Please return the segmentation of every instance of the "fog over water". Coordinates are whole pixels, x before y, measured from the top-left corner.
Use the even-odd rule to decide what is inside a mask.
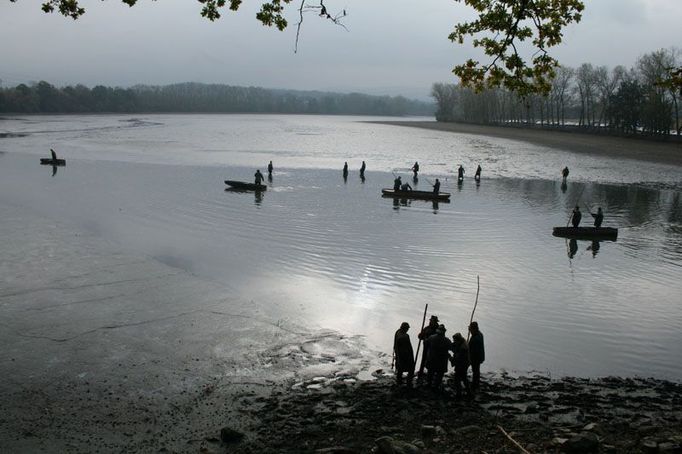
[[[365,118],[268,115],[29,116],[0,120],[0,131],[14,134],[0,142],[0,203],[53,220],[74,232],[92,235],[121,250],[224,285],[231,294],[272,308],[273,313],[301,324],[366,336],[369,346],[389,353],[395,328],[406,319],[416,332],[425,303],[448,327],[448,335],[465,329],[476,294],[476,275],[481,277],[481,292],[476,316],[486,337],[488,369],[542,370],[569,375],[639,375],[682,379],[682,306],[682,214],[679,167],[587,156],[508,140],[364,123]],[[617,242],[577,242],[577,252],[569,259],[569,242],[551,235],[552,227],[566,225],[568,214],[578,200],[582,208],[603,206],[606,225],[620,228]],[[379,189],[392,186],[393,172],[409,178],[408,168],[418,159],[423,171],[415,189],[428,189],[435,176],[452,195],[450,204],[382,199]],[[256,167],[263,171],[271,159],[276,169],[264,194],[226,192],[223,179],[251,180]],[[37,165],[37,155],[46,156],[51,147],[68,160],[53,178],[51,169]],[[468,170],[460,187],[450,181],[460,163]],[[562,190],[558,173],[565,164],[571,168],[567,189]],[[480,186],[470,177],[479,162],[484,170]],[[364,159],[367,163],[366,180],[361,182],[357,170]],[[340,173],[345,160],[352,170],[346,182]]]

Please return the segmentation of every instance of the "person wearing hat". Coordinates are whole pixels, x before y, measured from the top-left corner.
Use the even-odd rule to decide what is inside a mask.
[[[456,398],[459,399],[462,397],[462,383],[464,387],[468,396],[471,394],[469,382],[467,377],[467,373],[469,366],[469,353],[467,343],[460,332],[453,335],[453,348],[452,346],[453,356],[451,362],[455,370],[454,381],[455,379]]]
[[[452,350],[452,342],[445,336],[446,328],[442,324],[437,327],[436,332],[427,339],[424,345],[429,347],[424,350],[428,350],[427,359],[427,386],[440,389],[443,377],[447,371],[449,355],[449,351]]]
[[[484,362],[485,358],[484,340],[482,332],[479,329],[478,322],[474,321],[469,325],[469,331],[471,335],[469,342],[469,355],[472,371],[472,384],[471,386],[472,392],[476,392],[480,385],[480,365]]]
[[[424,342],[424,349],[422,355],[420,366],[418,373],[418,377],[420,380],[423,376],[425,366],[428,353],[428,349],[426,341],[431,335],[435,334],[436,330],[438,327],[439,318],[435,315],[431,315],[429,323],[419,334],[417,338]]]
[[[401,385],[403,381],[403,373],[407,371],[407,386],[411,387],[414,374],[415,365],[414,362],[414,355],[410,339],[407,333],[410,327],[407,322],[403,322],[400,327],[396,332],[394,338],[394,351],[396,371],[396,381],[398,385]]]

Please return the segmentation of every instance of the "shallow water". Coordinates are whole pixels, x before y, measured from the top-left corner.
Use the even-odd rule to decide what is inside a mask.
[[[28,134],[0,141],[0,202],[19,206],[102,238],[122,249],[222,283],[243,299],[257,301],[297,323],[366,335],[371,346],[389,352],[394,329],[406,319],[417,331],[425,304],[448,326],[449,334],[465,329],[476,296],[476,275],[481,277],[481,289],[476,316],[487,339],[487,368],[533,369],[573,375],[642,375],[682,379],[682,305],[682,211],[678,168],[631,161],[591,158],[511,141],[354,122],[357,118],[290,116],[173,116],[34,117],[0,121],[0,131]],[[578,199],[581,205],[603,206],[607,225],[620,228],[618,242],[579,243],[572,259],[568,242],[551,236],[551,227],[565,225],[569,211]],[[418,158],[424,174],[415,189],[426,189],[435,175],[445,179],[442,189],[453,193],[450,204],[384,199],[379,190],[392,184],[391,169],[406,169]],[[262,168],[272,158],[277,169],[267,191],[261,195],[224,191],[224,178],[251,180],[256,164]],[[467,177],[461,187],[452,186],[449,178],[459,161],[471,168],[480,156],[485,176],[479,186]],[[52,169],[39,166],[35,154],[46,155],[50,145],[69,160],[52,178]],[[347,159],[355,169],[364,158],[369,166],[364,183],[355,170],[344,183],[339,169]],[[554,176],[566,162],[573,169],[565,192]]]

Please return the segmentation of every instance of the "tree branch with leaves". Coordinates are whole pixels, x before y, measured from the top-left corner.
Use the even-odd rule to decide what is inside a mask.
[[[549,55],[548,49],[561,43],[564,29],[569,24],[580,21],[584,5],[581,0],[456,0],[474,8],[478,14],[478,19],[457,24],[448,39],[461,44],[471,37],[473,46],[482,50],[492,60],[488,63],[482,63],[477,60],[469,59],[464,63],[455,67],[453,71],[460,79],[463,85],[480,91],[488,88],[503,87],[524,96],[534,93],[548,94],[551,89],[551,82],[555,75],[555,70],[559,65],[558,61]],[[531,42],[534,52],[530,58],[523,56],[519,49],[519,44],[527,41]]]

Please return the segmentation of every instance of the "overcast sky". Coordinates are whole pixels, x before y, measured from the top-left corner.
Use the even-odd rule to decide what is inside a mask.
[[[212,23],[200,16],[200,3],[189,0],[142,0],[132,9],[117,0],[84,0],[87,14],[75,22],[58,14],[43,14],[37,0],[20,0],[16,3],[0,0],[0,78],[5,86],[44,79],[58,86],[70,84],[125,86],[137,84],[164,84],[188,81],[283,88],[350,91],[427,98],[433,82],[455,82],[451,69],[474,54],[470,46],[453,44],[446,38],[456,22],[473,18],[471,9],[453,0],[325,0],[330,12],[345,9],[347,31],[310,13],[305,18],[297,54],[293,54],[297,17],[293,2],[288,17],[291,26],[283,32],[262,26],[254,17],[260,1],[247,0],[236,14],[225,9],[222,19]],[[566,31],[563,44],[552,53],[565,65],[576,66],[584,62],[611,67],[620,64],[630,67],[640,55],[661,48],[682,47],[682,0],[587,0],[583,20]]]

